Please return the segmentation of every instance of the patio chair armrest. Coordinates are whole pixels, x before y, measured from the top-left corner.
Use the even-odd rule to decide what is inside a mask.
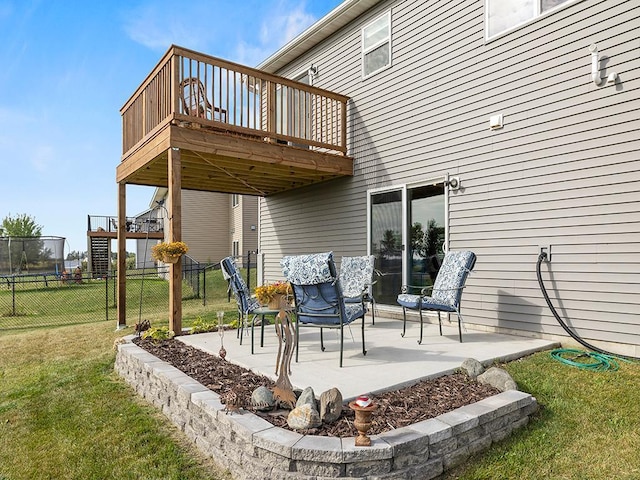
[[[419,291],[422,295],[426,294],[424,293],[425,289],[431,289],[432,287],[417,286],[411,285],[403,285],[401,289],[401,293],[404,294],[410,293],[412,291]]]
[[[436,289],[439,291],[454,291],[461,290],[465,288],[465,284],[461,286],[452,288],[442,288]],[[429,287],[430,289],[434,287]]]

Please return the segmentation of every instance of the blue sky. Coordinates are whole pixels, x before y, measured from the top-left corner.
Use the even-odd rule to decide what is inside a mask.
[[[119,110],[169,47],[174,44],[251,66],[255,66],[300,32],[337,6],[340,0],[245,0],[241,2],[191,0],[187,2],[112,0],[101,2],[83,2],[68,0],[0,1],[0,219],[23,213],[33,216],[43,228],[43,234],[67,237],[68,244],[65,250],[86,250],[87,215],[115,215],[117,196],[115,170],[121,155],[121,120]],[[147,208],[154,188],[127,186],[127,215],[133,215]]]

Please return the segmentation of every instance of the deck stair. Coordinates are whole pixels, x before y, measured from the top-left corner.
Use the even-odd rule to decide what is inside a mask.
[[[91,237],[90,246],[91,271],[95,278],[107,275],[109,271],[110,256],[109,239],[104,237]]]

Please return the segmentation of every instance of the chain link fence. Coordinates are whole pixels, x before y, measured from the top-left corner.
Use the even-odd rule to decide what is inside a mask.
[[[110,320],[117,321],[117,271],[99,278],[94,278],[79,272],[68,274],[57,274],[53,273],[0,275],[0,330],[18,329],[105,321]],[[220,270],[219,263],[204,265],[185,259],[183,268],[182,305],[184,319],[188,322],[198,317],[208,320],[214,320],[216,310],[236,310],[235,301],[228,298],[227,283]],[[169,309],[169,267],[126,271],[126,312],[127,324],[131,325],[142,319],[157,322],[167,321]],[[255,259],[244,257],[243,264],[248,266],[243,271],[249,285],[255,285]]]

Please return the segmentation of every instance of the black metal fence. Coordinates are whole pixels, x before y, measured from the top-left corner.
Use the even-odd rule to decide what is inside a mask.
[[[117,271],[100,278],[94,278],[86,274],[65,276],[56,274],[20,275],[10,275],[0,276],[0,330],[28,328],[116,320],[117,292]],[[235,304],[230,303],[227,294],[227,284],[222,275],[219,264],[202,265],[185,258],[183,265],[183,314],[184,318],[209,317],[215,318],[215,308],[235,309]],[[140,319],[161,321],[168,319],[169,297],[169,267],[129,270],[126,276],[126,309],[127,323],[131,325]],[[242,263],[246,266],[247,285],[255,285],[255,256],[242,258]]]

